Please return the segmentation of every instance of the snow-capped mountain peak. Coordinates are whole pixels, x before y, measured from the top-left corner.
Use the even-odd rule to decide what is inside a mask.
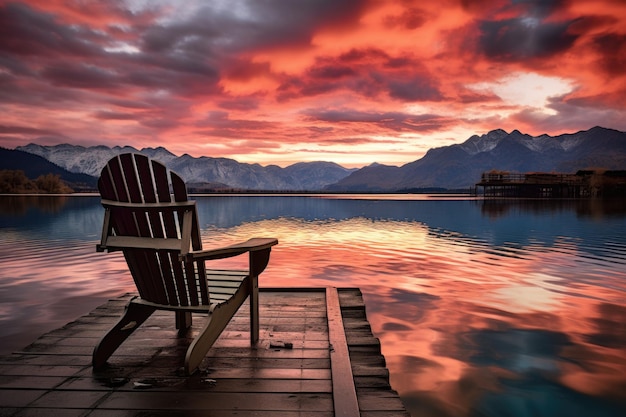
[[[461,145],[462,149],[471,155],[483,152],[487,152],[491,150],[497,146],[503,138],[509,135],[507,132],[501,129],[497,129],[480,136],[476,135],[471,137]]]
[[[109,148],[105,146],[86,147],[66,144],[51,146],[44,146],[31,143],[25,146],[20,146],[15,149],[41,156],[59,166],[73,173],[84,173],[94,176],[99,176],[102,169],[111,158],[123,152],[138,152],[138,150],[130,146]]]

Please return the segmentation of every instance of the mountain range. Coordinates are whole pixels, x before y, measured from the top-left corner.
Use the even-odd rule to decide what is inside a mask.
[[[94,184],[102,169],[109,159],[121,153],[132,152],[140,153],[162,162],[170,169],[178,173],[186,182],[190,190],[233,190],[296,191],[321,190],[347,176],[357,169],[349,169],[330,162],[302,162],[283,168],[273,165],[265,166],[242,163],[227,158],[195,157],[186,154],[179,157],[162,147],[137,149],[129,146],[109,148],[103,145],[88,147],[66,144],[46,146],[31,143],[25,146],[20,146],[13,150],[16,154],[13,158],[3,157],[0,163],[0,169],[17,169],[13,162],[10,168],[5,166],[4,160],[19,160],[24,158],[23,154],[40,157],[48,161],[55,174],[61,168],[72,174],[80,173],[91,176]],[[22,168],[30,178],[30,166],[26,164]],[[61,174],[61,178],[72,183],[68,176]]]
[[[362,168],[349,176],[326,188],[330,191],[368,191],[372,192],[387,191],[409,191],[413,189],[434,188],[459,189],[471,187],[479,181],[482,173],[493,170],[524,173],[529,172],[552,172],[573,173],[583,169],[595,169],[626,170],[626,132],[598,127],[589,130],[555,136],[544,135],[533,137],[515,130],[511,133],[498,129],[481,136],[474,135],[463,143],[431,149],[420,159],[399,167],[375,164]]]
[[[4,150],[0,159],[0,169],[15,169],[24,153],[40,157],[69,174],[86,174],[79,181],[85,183],[86,176],[97,177],[102,168],[111,157],[124,152],[139,152],[158,160],[182,176],[189,186],[198,190],[221,189],[280,191],[388,192],[438,188],[449,189],[467,189],[478,182],[482,173],[491,170],[518,172],[558,172],[573,173],[582,169],[626,170],[626,132],[599,127],[585,131],[557,136],[542,135],[534,137],[515,130],[509,133],[499,128],[481,136],[474,135],[462,143],[431,149],[422,158],[399,167],[374,163],[360,169],[349,169],[330,162],[302,162],[284,168],[274,165],[265,166],[242,163],[227,158],[195,157],[188,155],[177,156],[162,147],[138,149],[129,146],[112,148],[104,146],[85,147],[67,144],[48,146],[33,144],[17,147],[14,151]],[[12,157],[5,155],[7,151],[22,155]],[[29,162],[21,168],[28,174]],[[6,166],[10,159],[12,168]]]

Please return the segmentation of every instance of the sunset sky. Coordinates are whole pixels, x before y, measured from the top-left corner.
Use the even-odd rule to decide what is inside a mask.
[[[462,142],[474,134],[483,134],[494,129],[517,130],[533,135],[570,133],[599,126],[626,131],[626,0],[439,0],[434,2],[403,0],[110,0],[35,0],[16,2],[0,0],[0,147],[12,148],[29,143],[152,147],[163,146],[177,155],[227,157],[243,162],[285,166],[300,161],[330,160],[351,168],[378,162],[397,166],[421,158],[428,149]]]

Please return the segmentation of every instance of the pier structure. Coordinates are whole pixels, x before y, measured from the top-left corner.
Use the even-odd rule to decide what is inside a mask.
[[[493,170],[482,174],[480,180],[476,185],[476,191],[482,186],[484,198],[580,198],[603,197],[626,197],[626,171],[590,170],[580,170],[574,174],[534,172],[528,173],[519,173]]]

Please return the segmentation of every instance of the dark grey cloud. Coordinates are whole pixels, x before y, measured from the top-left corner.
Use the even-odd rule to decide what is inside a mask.
[[[418,75],[417,75],[408,79],[400,80],[393,80],[388,81],[389,96],[404,101],[414,102],[415,101],[438,101],[444,98],[435,84],[434,79]]]
[[[338,79],[350,76],[357,75],[354,69],[348,66],[344,65],[323,65],[311,69],[308,74],[310,77],[322,79]]]
[[[522,13],[528,16],[540,18],[545,17],[561,9],[565,9],[572,0],[505,0],[501,1],[487,0],[460,0],[461,6],[467,11],[484,15],[492,15],[499,11],[512,12],[516,14]]]
[[[619,130],[626,130],[626,120],[623,116],[622,112],[626,95],[626,91],[622,90],[615,93],[613,98],[604,94],[600,97],[593,97],[571,98],[564,96],[550,98],[548,107],[553,110],[555,114],[548,114],[529,108],[523,109],[511,116],[512,120],[520,123],[534,126],[537,132],[558,131],[574,131],[587,129],[591,126],[598,125],[598,120],[602,120],[608,125]]]
[[[196,55],[212,55],[212,43],[218,41],[220,33],[216,29],[211,15],[199,15],[193,16],[190,20],[172,23],[168,25],[156,24],[149,27],[141,35],[142,50],[146,53],[166,54],[178,51],[184,54]]]
[[[360,17],[361,12],[369,1],[365,0],[347,0],[343,1],[329,0],[290,1],[276,0],[251,0],[247,3],[248,9],[248,18],[244,18],[238,21],[238,27],[244,35],[254,35],[241,40],[240,45],[256,48],[262,48],[267,46],[290,45],[304,43],[308,44],[314,32],[323,27],[347,27],[356,23]]]
[[[306,119],[310,121],[320,121],[332,123],[356,123],[373,124],[385,129],[396,131],[430,131],[446,125],[446,119],[441,116],[430,114],[425,114],[417,115],[399,112],[367,112],[350,109],[341,109],[339,110],[310,110],[305,113]]]
[[[137,121],[142,125],[151,128],[159,130],[167,130],[175,127],[179,125],[177,120],[173,118],[161,117],[152,118],[141,118]]]
[[[322,0],[286,2],[281,0],[249,0],[251,1],[233,3],[233,8],[219,9],[212,5],[202,7],[188,18],[169,23],[153,25],[142,35],[142,44],[147,52],[167,53],[173,50],[184,50],[188,53],[219,54],[227,52],[232,53],[283,46],[308,44],[314,32],[321,27],[347,25],[355,23],[367,1],[361,0],[348,0],[342,1]]]
[[[51,130],[34,128],[26,126],[6,125],[0,125],[0,134],[4,135],[7,134],[12,134],[35,135],[39,135],[62,136],[58,132]]]
[[[121,112],[107,111],[100,111],[93,114],[96,119],[105,120],[133,120],[137,118],[136,114],[130,113]]]
[[[411,7],[403,10],[400,14],[387,16],[385,20],[385,24],[390,27],[400,26],[406,29],[412,30],[417,29],[424,25],[428,20],[429,17],[427,13],[420,9],[415,7]]]
[[[14,56],[7,54],[2,54],[0,57],[0,68],[5,68],[9,73],[14,74],[19,74],[23,76],[32,76],[36,74],[32,69],[21,60]]]
[[[545,58],[568,50],[579,36],[567,31],[573,21],[563,22],[545,22],[529,17],[523,17],[497,21],[482,21],[479,26],[480,31],[479,46],[480,51],[492,59],[504,61],[520,61],[535,58]]]
[[[130,109],[148,109],[153,107],[153,105],[148,103],[144,101],[133,100],[127,99],[121,99],[115,98],[108,101],[108,103],[114,106]]]
[[[66,106],[69,104],[78,103],[82,101],[85,95],[82,91],[74,89],[62,88],[50,84],[46,79],[29,76],[22,76],[11,73],[0,73],[0,103],[18,103],[24,106],[44,107],[53,102],[56,107],[62,104]]]
[[[233,138],[242,139],[241,132],[260,131],[266,131],[277,127],[276,123],[263,121],[242,119],[234,119],[230,118],[229,112],[216,110],[207,113],[205,120],[196,123],[196,126],[201,129],[197,132],[207,136]]]
[[[87,89],[109,89],[117,87],[118,81],[116,74],[99,67],[82,63],[74,64],[60,62],[60,63],[49,66],[42,71],[41,75],[53,84],[66,87],[82,88]]]
[[[230,56],[221,62],[224,69],[223,74],[230,79],[241,81],[248,81],[258,76],[269,76],[271,73],[271,64],[268,62],[254,62],[248,58],[242,58]]]
[[[259,98],[253,97],[239,97],[235,99],[226,99],[220,100],[216,103],[220,108],[228,110],[236,110],[245,111],[254,110],[259,108],[261,102]]]
[[[567,6],[570,1],[568,0],[512,0],[511,2],[513,6],[521,7],[525,10],[528,15],[539,18],[547,17],[554,12]]]
[[[314,96],[331,92],[340,89],[343,85],[338,82],[328,82],[324,81],[307,79],[299,77],[289,77],[277,88],[276,93],[277,101],[282,102],[305,96]]]
[[[390,60],[391,58],[387,53],[380,49],[376,48],[353,48],[339,55],[338,60],[345,63],[359,63],[365,60],[381,61]]]
[[[0,51],[21,56],[55,56],[68,54],[73,56],[90,57],[97,52],[86,39],[92,39],[103,38],[96,32],[82,27],[59,24],[51,14],[35,10],[25,5],[18,3],[10,3],[0,6]]]
[[[422,64],[407,56],[391,56],[381,50],[370,48],[366,49],[354,49],[336,56],[319,57],[315,62],[306,72],[299,76],[285,78],[278,89],[278,100],[283,101],[303,96],[314,96],[340,90],[347,90],[369,98],[384,96],[403,102],[436,101],[443,99],[436,78],[430,74]]]
[[[604,33],[594,37],[592,44],[601,57],[598,63],[605,72],[612,76],[626,76],[626,34]]]
[[[497,16],[499,14],[508,16],[515,15],[513,18],[484,20],[478,20],[478,26],[480,34],[478,41],[478,50],[489,58],[500,61],[519,61],[550,57],[567,50],[572,47],[578,36],[572,29],[572,25],[577,19],[566,20],[553,18],[557,13],[567,8],[569,0],[513,0],[503,3],[495,3],[483,0],[462,0],[465,8],[481,15],[489,14]]]

